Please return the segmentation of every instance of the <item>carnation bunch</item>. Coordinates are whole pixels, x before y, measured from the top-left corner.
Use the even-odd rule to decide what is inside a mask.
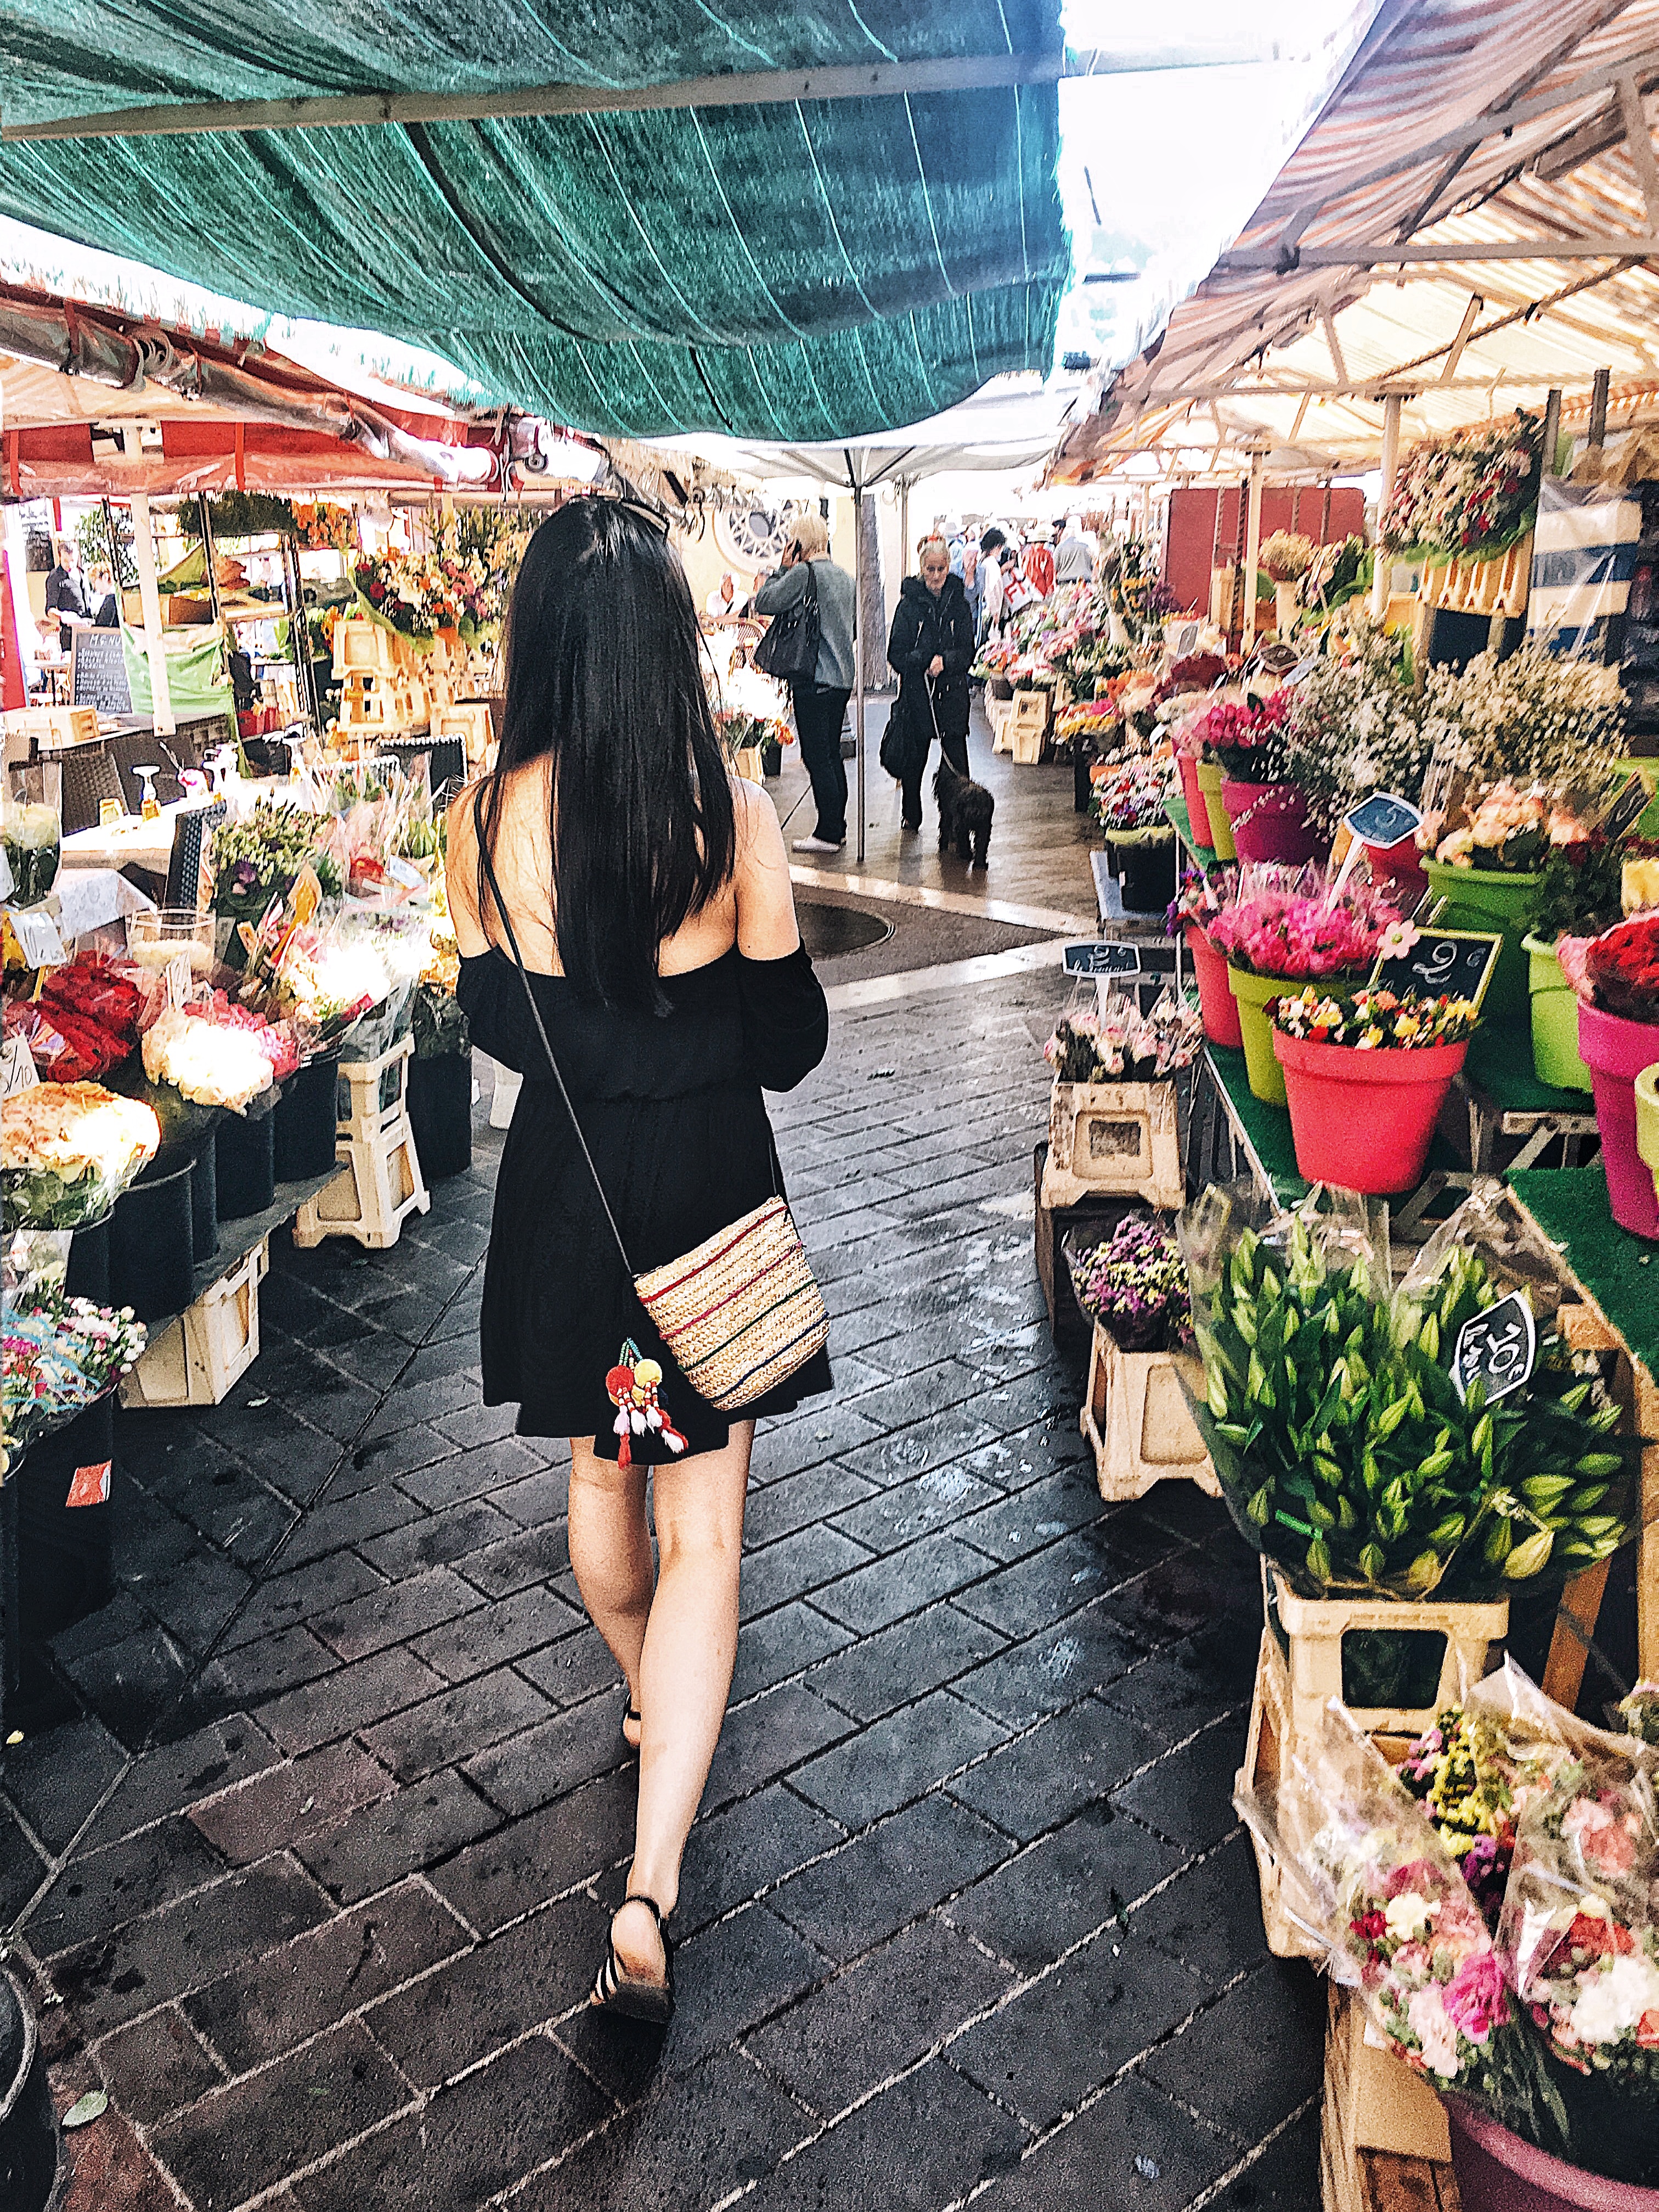
[[[1133,1214],[1125,1218],[1108,1241],[1089,1249],[1064,1248],[1074,1289],[1084,1311],[1100,1322],[1123,1351],[1163,1351],[1184,1328],[1191,1313],[1185,1266],[1173,1235],[1158,1221]]]
[[[1275,1027],[1297,1039],[1365,1050],[1427,1048],[1461,1042],[1473,1034],[1480,1018],[1474,1001],[1442,995],[1437,998],[1370,987],[1351,994],[1330,995],[1311,983],[1300,994],[1271,1001],[1268,1011]]]
[[[1259,975],[1298,981],[1367,973],[1378,955],[1385,932],[1401,919],[1385,889],[1352,880],[1335,896],[1324,872],[1316,868],[1296,872],[1265,866],[1241,870],[1236,898],[1206,925],[1211,940],[1234,964]]]
[[[1238,873],[1237,864],[1219,863],[1206,870],[1194,868],[1184,871],[1176,897],[1167,911],[1166,926],[1170,935],[1178,935],[1186,926],[1192,925],[1206,931],[1215,918],[1224,910],[1236,894]]]
[[[1285,780],[1288,771],[1287,730],[1292,696],[1282,687],[1264,698],[1251,696],[1243,702],[1224,701],[1217,703],[1188,728],[1188,743],[1206,746],[1228,776],[1240,781],[1268,782]]]

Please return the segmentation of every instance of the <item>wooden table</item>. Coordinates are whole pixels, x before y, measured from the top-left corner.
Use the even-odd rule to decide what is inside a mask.
[[[129,815],[106,828],[100,823],[63,838],[62,865],[67,868],[122,869],[133,866],[165,878],[170,867],[175,823],[180,815],[205,807],[211,802],[204,797],[164,805],[155,818],[149,820]]]

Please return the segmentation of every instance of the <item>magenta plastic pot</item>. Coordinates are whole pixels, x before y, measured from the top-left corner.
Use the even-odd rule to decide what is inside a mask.
[[[1240,860],[1299,865],[1320,856],[1322,842],[1306,818],[1306,795],[1298,786],[1286,782],[1252,783],[1224,778],[1221,794]]]
[[[1578,1012],[1579,1051],[1590,1073],[1611,1210],[1616,1223],[1638,1236],[1659,1242],[1659,1187],[1638,1151],[1634,1084],[1637,1075],[1659,1061],[1659,1024],[1638,1023],[1581,1003]]]
[[[1612,2180],[1579,2169],[1537,2148],[1458,2098],[1444,2100],[1449,2124],[1453,2165],[1464,2212],[1659,2212],[1659,2190]]]

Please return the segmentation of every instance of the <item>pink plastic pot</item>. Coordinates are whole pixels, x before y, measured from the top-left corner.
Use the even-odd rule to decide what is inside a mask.
[[[1194,839],[1196,843],[1214,849],[1205,794],[1199,779],[1197,757],[1176,748],[1176,758]]]
[[[1413,1190],[1421,1182],[1441,1106],[1467,1054],[1467,1041],[1420,1048],[1362,1049],[1296,1038],[1274,1029],[1273,1043],[1284,1075],[1298,1171],[1307,1181],[1326,1182],[1366,1194],[1392,1194]]]
[[[1225,778],[1222,786],[1222,796],[1240,860],[1300,865],[1320,855],[1322,841],[1306,820],[1306,795],[1298,786],[1288,782],[1249,783]]]
[[[1537,2148],[1458,2098],[1444,2100],[1449,2124],[1453,2165],[1464,2212],[1659,2212],[1659,2190],[1611,2180],[1581,2170]]]
[[[1659,1061],[1659,1024],[1638,1023],[1582,1003],[1578,1011],[1579,1054],[1590,1072],[1611,1211],[1616,1223],[1638,1236],[1659,1242],[1659,1187],[1638,1152],[1634,1085],[1636,1076]]]
[[[1198,924],[1188,924],[1183,933],[1197,980],[1205,1033],[1212,1043],[1242,1050],[1243,1042],[1237,1002],[1231,986],[1226,957],[1212,945],[1206,933]]]

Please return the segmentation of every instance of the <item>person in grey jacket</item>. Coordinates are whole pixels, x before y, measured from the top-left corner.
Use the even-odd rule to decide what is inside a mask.
[[[806,594],[809,573],[817,593],[819,613],[819,646],[812,678],[792,678],[791,690],[803,762],[811,780],[817,815],[815,834],[794,841],[794,850],[815,854],[841,850],[845,842],[848,779],[841,750],[841,732],[854,679],[854,585],[853,578],[829,558],[829,536],[823,518],[810,512],[795,520],[783,556],[783,565],[761,585],[754,601],[755,612],[770,617],[799,603]]]

